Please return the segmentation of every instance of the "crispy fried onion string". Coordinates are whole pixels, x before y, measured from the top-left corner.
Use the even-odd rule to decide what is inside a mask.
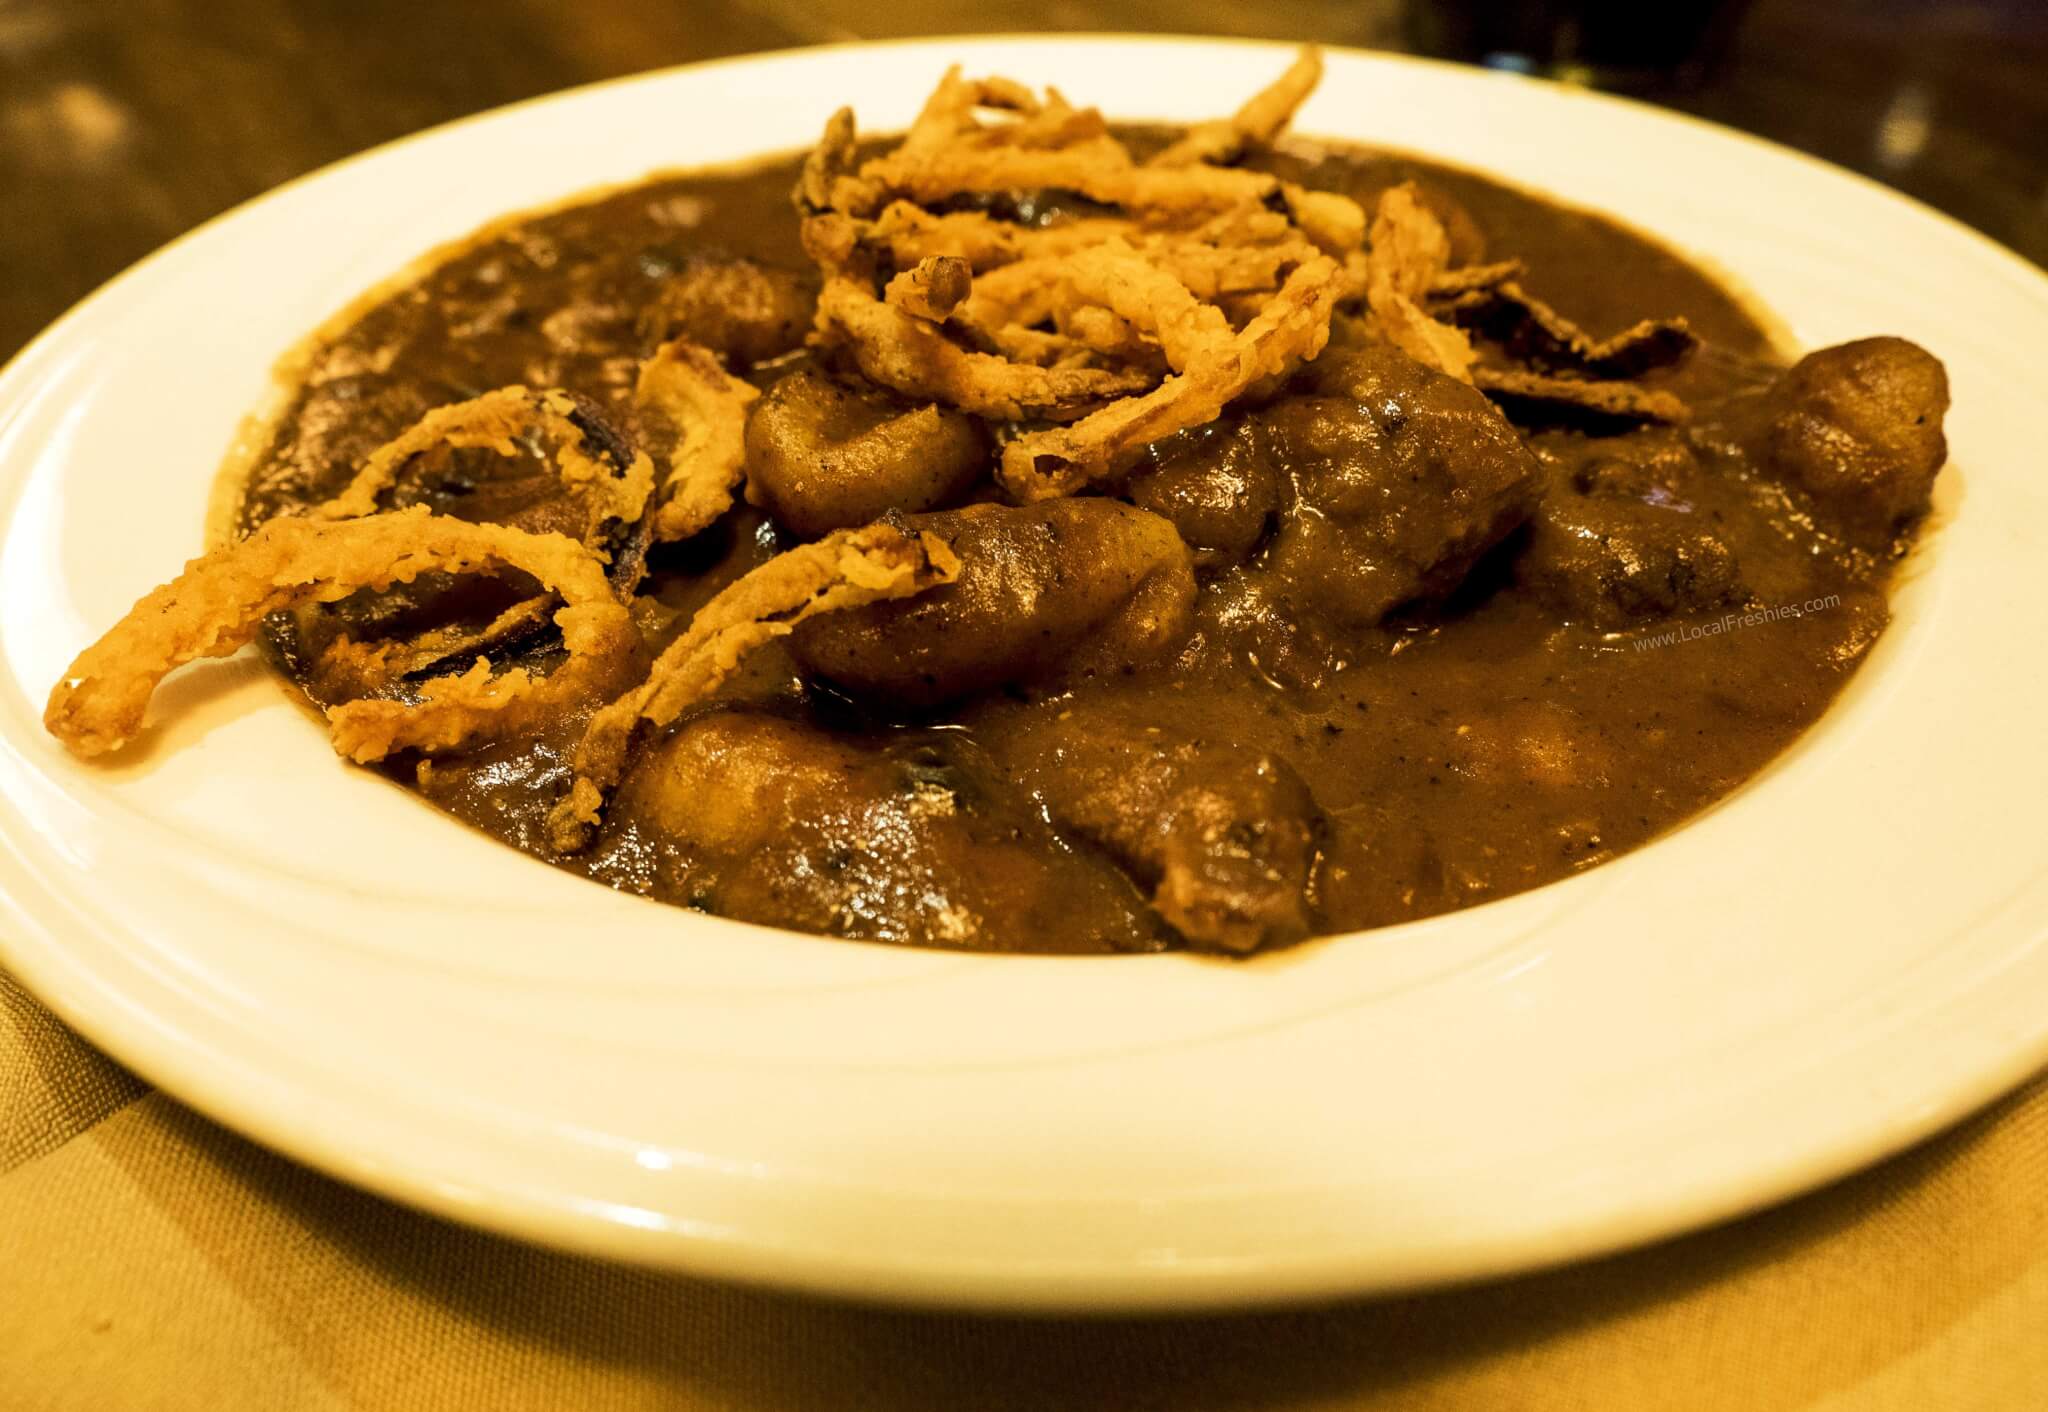
[[[43,721],[75,754],[90,757],[120,748],[140,733],[154,687],[174,668],[199,658],[226,656],[251,640],[264,617],[299,604],[337,601],[363,588],[381,590],[431,571],[461,574],[498,566],[528,573],[565,601],[554,617],[570,655],[550,676],[536,677],[519,668],[493,678],[483,658],[466,674],[426,682],[418,704],[376,699],[344,703],[328,711],[337,751],[357,761],[375,760],[404,747],[436,751],[532,729],[574,704],[616,688],[638,653],[639,637],[593,552],[565,536],[462,521],[416,507],[341,521],[274,519],[249,537],[191,561],[177,578],[146,595],[103,637],[79,654],[51,694]]]
[[[1363,291],[1367,214],[1346,196],[1288,185],[1268,173],[1216,165],[1273,142],[1320,77],[1321,57],[1307,49],[1281,77],[1225,121],[1200,127],[1147,163],[1138,162],[1093,109],[1076,109],[1054,89],[1040,97],[1006,79],[971,80],[950,69],[894,150],[860,162],[850,113],[837,113],[805,167],[796,195],[806,250],[825,272],[816,342],[845,353],[867,378],[913,398],[940,401],[989,419],[1075,425],[1028,431],[1007,448],[1000,477],[1012,496],[1029,500],[1073,492],[1122,465],[1146,441],[1213,418],[1225,403],[1321,351],[1336,301]],[[1032,225],[981,211],[924,209],[959,197],[1049,190],[1076,193],[1114,210]]]
[[[967,80],[956,67],[947,72],[898,147],[866,162],[858,162],[850,113],[836,113],[798,183],[798,205],[807,215],[830,210],[858,220],[874,219],[896,197],[929,206],[954,197],[1032,190],[1067,190],[1139,217],[1182,220],[1284,196],[1281,182],[1270,174],[1213,165],[1273,141],[1320,78],[1322,64],[1316,51],[1308,48],[1277,81],[1244,105],[1233,118],[1201,126],[1145,164],[1136,161],[1095,109],[1076,109],[1054,89],[1043,98],[1006,79]],[[976,116],[983,109],[1007,112],[1008,120],[984,125]],[[1331,214],[1347,198],[1323,194],[1318,204]]]
[[[1429,211],[1410,182],[1383,191],[1372,217],[1365,273],[1365,290],[1370,322],[1382,336],[1416,360],[1469,384],[1477,355],[1468,337],[1460,330],[1430,317],[1420,302],[1450,265],[1450,243],[1441,221]]]
[[[1308,45],[1276,81],[1244,103],[1230,118],[1199,123],[1152,158],[1149,165],[1168,168],[1233,161],[1248,148],[1270,146],[1292,120],[1296,111],[1319,83],[1324,69],[1319,49]]]
[[[846,230],[863,244],[887,255],[891,263],[901,269],[933,256],[948,255],[965,259],[976,274],[1025,258],[1061,256],[1116,236],[1132,237],[1139,228],[1136,222],[1122,217],[1083,217],[1043,226],[1021,226],[980,211],[930,212],[908,201],[896,200],[887,205],[872,222],[849,222]],[[1282,227],[1286,219],[1269,212]]]
[[[360,641],[343,631],[322,647],[306,679],[318,699],[372,695],[395,680],[424,671],[455,656],[482,654],[523,636],[549,620],[555,600],[553,594],[543,593],[514,603],[485,624],[460,624],[430,629],[408,639]],[[319,612],[317,605],[307,605],[301,612]],[[303,643],[306,623],[300,622]]]
[[[380,496],[392,487],[410,459],[441,447],[487,449],[507,458],[518,453],[521,440],[531,435],[545,445],[565,489],[579,498],[584,508],[583,541],[603,558],[598,532],[607,522],[637,522],[653,489],[653,467],[646,455],[636,453],[628,465],[616,468],[589,448],[584,428],[576,422],[577,403],[567,392],[510,386],[427,412],[416,424],[372,453],[339,495],[308,512],[316,519],[339,520],[375,514]]]
[[[575,754],[576,779],[550,816],[550,840],[559,851],[572,852],[587,844],[609,793],[623,775],[632,739],[643,721],[657,728],[668,725],[688,706],[707,697],[736,672],[747,653],[766,642],[788,635],[802,622],[818,614],[916,594],[957,578],[961,564],[949,546],[936,536],[881,523],[837,531],[816,542],[781,553],[728,586],[696,613],[685,632],[660,654],[646,679],[593,714]]]
[[[574,397],[562,390],[533,391],[514,385],[429,411],[410,428],[374,451],[339,495],[307,511],[311,518],[336,520],[369,516],[412,459],[444,448],[489,450],[500,456],[513,457],[529,437],[545,448],[564,490],[582,513],[576,535],[599,559],[609,562],[606,526],[637,523],[654,488],[652,463],[637,452],[622,467],[617,456],[595,445]],[[514,604],[485,626],[454,626],[430,630],[403,642],[359,642],[344,633],[322,647],[309,678],[323,695],[369,695],[401,677],[420,672],[454,655],[489,651],[547,620],[555,595],[541,594]],[[619,582],[617,592],[629,595],[632,584]]]
[[[915,317],[929,321],[943,321],[967,296],[972,285],[972,268],[966,260],[957,256],[935,255],[923,259],[891,280],[884,291],[885,301]]]
[[[1216,309],[1196,305],[1183,287],[1178,300],[1142,275],[1124,255],[1104,250],[1095,261],[1077,256],[1074,275],[1103,302],[1159,339],[1176,371],[1150,394],[1118,401],[1070,426],[1023,435],[1005,447],[999,474],[1006,491],[1025,503],[1070,494],[1123,465],[1154,440],[1214,419],[1231,399],[1319,354],[1328,339],[1332,314],[1341,286],[1335,262],[1321,254],[1299,264],[1265,308],[1241,331],[1232,332]],[[1142,293],[1159,301],[1150,305],[1134,297]]]
[[[643,422],[671,434],[674,442],[666,455],[662,494],[652,525],[654,539],[680,542],[702,532],[732,506],[744,474],[744,430],[748,409],[759,393],[749,384],[728,374],[708,349],[679,338],[664,344],[640,366],[634,400]]]
[[[1442,277],[1431,286],[1430,294],[1442,300],[1436,311],[1497,341],[1516,359],[1546,368],[1567,369],[1597,378],[1626,378],[1680,362],[1693,352],[1699,342],[1684,318],[1645,319],[1606,339],[1596,339],[1542,300],[1530,295],[1511,277],[1446,293]]]
[[[971,413],[1006,420],[1068,420],[1083,415],[1105,401],[1149,388],[1153,378],[1145,370],[1036,366],[965,348],[946,337],[937,327],[879,299],[865,283],[849,277],[828,279],[818,301],[818,319],[835,341],[845,344],[861,371],[873,381],[918,399],[945,402]]]

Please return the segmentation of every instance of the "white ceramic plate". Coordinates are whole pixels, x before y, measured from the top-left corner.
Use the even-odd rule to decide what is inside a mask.
[[[1231,965],[1178,956],[1081,960],[964,957],[811,939],[706,918],[612,894],[479,837],[332,755],[319,728],[247,657],[185,673],[166,689],[153,744],[113,769],[76,765],[39,728],[42,698],[73,653],[198,546],[208,481],[275,357],[348,299],[430,247],[502,214],[646,171],[804,145],[842,101],[871,129],[903,124],[946,62],[1048,82],[1124,116],[1207,117],[1285,62],[1281,47],[1157,40],[1030,38],[840,48],[721,63],[592,88],[437,130],[291,185],[174,244],[65,317],[0,376],[0,956],[70,1022],[151,1080],[259,1141],[395,1198],[529,1239],[667,1266],[859,1295],[1005,1306],[1201,1306],[1398,1287],[1514,1270],[1638,1242],[1754,1207],[1878,1158],[1986,1101],[2048,1059],[2048,733],[2042,732],[2048,507],[2038,442],[2048,280],[1980,237],[1857,178],[1758,142],[1655,111],[1514,78],[1339,52],[1298,126],[1449,157],[1620,215],[1729,271],[1810,347],[1878,331],[1913,337],[1947,360],[1956,400],[1938,530],[1905,575],[1895,627],[1823,724],[1738,796],[1662,842],[1568,882],[1465,913]]]

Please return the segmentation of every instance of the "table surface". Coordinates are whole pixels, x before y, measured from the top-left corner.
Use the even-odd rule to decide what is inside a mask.
[[[0,1395],[9,1407],[547,1406],[959,1406],[962,1386],[1003,1407],[1291,1407],[2036,1406],[2048,1373],[2047,1084],[1853,1182],[1735,1226],[1637,1254],[1477,1291],[1251,1320],[1053,1326],[842,1309],[612,1270],[449,1229],[332,1184],[212,1128],[89,1052],[3,974],[0,981]],[[464,114],[582,82],[710,57],[830,41],[1024,29],[1191,31],[1403,49],[1417,32],[1400,0],[1302,0],[1264,7],[1219,0],[664,0],[0,0],[0,360],[101,281],[178,233],[286,179],[363,148]],[[2035,0],[1752,0],[1719,68],[1694,88],[1646,95],[1861,170],[1952,213],[2039,263],[2048,263],[2048,7]]]

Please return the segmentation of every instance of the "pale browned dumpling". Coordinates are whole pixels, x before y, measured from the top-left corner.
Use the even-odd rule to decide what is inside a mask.
[[[622,786],[615,806],[667,845],[657,855],[673,890],[714,911],[827,933],[942,947],[988,948],[1018,925],[1055,924],[1082,903],[1096,930],[1069,936],[1072,950],[1150,950],[1162,945],[1155,922],[1112,864],[1060,848],[1029,795],[936,740],[903,745],[854,739],[771,715],[716,710],[691,721],[644,755]]]
[[[921,511],[947,503],[987,473],[990,446],[980,421],[950,408],[908,402],[875,388],[857,388],[810,370],[800,370],[780,379],[752,412],[746,430],[748,498],[797,534],[812,535],[869,522],[892,510]]]
[[[1738,410],[1739,437],[1779,476],[1809,496],[1820,513],[1851,536],[1879,547],[1926,512],[1935,476],[1947,458],[1942,419],[1949,405],[1948,381],[1941,363],[1914,343],[1881,336],[1808,353],[1753,405]]]
[[[1117,501],[1090,497],[1015,508],[985,505],[909,518],[907,524],[945,539],[962,561],[960,578],[913,600],[854,609],[807,624],[794,635],[795,654],[804,668],[858,695],[910,706],[930,706],[1009,683],[1068,673],[1114,670],[1157,660],[1177,649],[1188,633],[1195,590],[1190,553],[1168,521]]]

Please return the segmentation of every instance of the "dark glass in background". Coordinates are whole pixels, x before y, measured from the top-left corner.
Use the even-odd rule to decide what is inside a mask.
[[[1506,0],[1437,0],[1408,7],[1408,36],[1419,53],[1623,91],[1646,91],[1664,87],[1691,88],[1706,78],[1723,55],[1748,0]]]

